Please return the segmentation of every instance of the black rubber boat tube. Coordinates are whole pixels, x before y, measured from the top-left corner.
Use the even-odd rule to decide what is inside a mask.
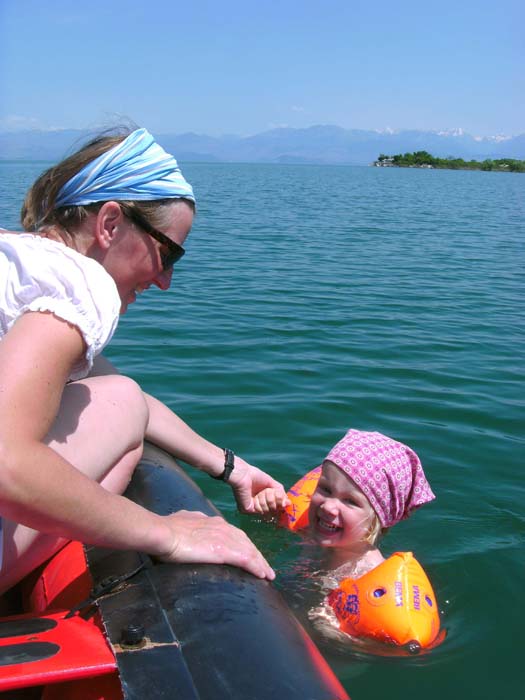
[[[121,576],[144,562],[146,567],[115,590],[98,601],[107,634],[116,655],[124,696],[128,700],[175,698],[179,700],[266,700],[271,697],[286,700],[345,700],[348,696],[317,648],[294,616],[275,587],[237,568],[223,565],[181,565],[152,563],[148,558],[133,552],[113,552],[96,548],[86,548],[90,568],[96,584],[109,576]],[[201,491],[168,454],[149,444],[125,495],[161,515],[182,509],[197,510],[216,516],[218,512]]]

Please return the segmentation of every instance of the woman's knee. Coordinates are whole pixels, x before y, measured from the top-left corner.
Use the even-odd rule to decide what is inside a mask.
[[[95,404],[99,413],[97,418],[107,421],[112,428],[112,432],[117,435],[119,442],[124,442],[128,449],[133,449],[142,444],[143,442],[149,419],[149,409],[143,393],[139,385],[131,378],[121,375],[112,375],[92,379],[98,385],[94,396]]]
[[[106,400],[118,410],[122,411],[128,424],[137,426],[142,439],[146,430],[149,418],[149,411],[147,403],[143,393],[140,387],[135,381],[128,377],[121,375],[112,375],[108,376],[95,378],[99,384],[103,384],[103,392],[106,396]]]
[[[46,438],[46,443],[82,471],[98,471],[97,464],[112,465],[119,461],[127,452],[141,447],[144,439],[149,417],[147,402],[138,384],[128,377],[117,375],[108,375],[74,382],[65,387],[59,413],[52,428]]]

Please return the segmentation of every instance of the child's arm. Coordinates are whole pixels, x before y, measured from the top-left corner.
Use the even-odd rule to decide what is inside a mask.
[[[271,515],[281,511],[290,503],[288,496],[277,488],[269,487],[256,494],[253,499],[254,508],[255,512],[264,515]]]

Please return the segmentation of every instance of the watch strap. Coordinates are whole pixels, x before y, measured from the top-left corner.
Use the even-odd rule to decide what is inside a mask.
[[[224,464],[224,469],[222,473],[216,476],[212,476],[212,478],[226,482],[228,482],[232,472],[234,468],[234,452],[226,447],[224,450],[224,455],[225,459]]]

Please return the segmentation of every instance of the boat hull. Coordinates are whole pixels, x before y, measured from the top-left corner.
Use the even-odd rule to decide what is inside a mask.
[[[236,698],[265,699],[278,694],[290,700],[345,700],[348,696],[317,648],[294,616],[275,587],[268,581],[260,580],[237,568],[224,565],[161,564],[140,553],[114,551],[85,546],[85,568],[73,574],[73,580],[53,592],[50,584],[42,586],[45,568],[29,595],[40,614],[54,614],[80,600],[87,588],[134,574],[100,596],[96,602],[97,615],[88,623],[99,632],[98,642],[90,645],[100,651],[105,647],[111,655],[92,677],[50,677],[42,696],[46,700],[103,698],[107,700],[156,698],[176,698],[180,700],[218,700]],[[126,494],[132,500],[162,515],[183,509],[200,511],[212,516],[220,514],[175,461],[161,449],[148,445]],[[93,609],[88,605],[68,619],[74,621],[88,616]],[[86,662],[91,654],[89,645],[84,649]],[[51,594],[46,601],[41,593],[44,588]]]

